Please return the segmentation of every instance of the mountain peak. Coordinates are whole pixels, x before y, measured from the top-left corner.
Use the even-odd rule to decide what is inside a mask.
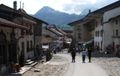
[[[39,10],[42,11],[46,11],[47,9],[48,12],[55,11],[55,10],[47,6],[44,6],[44,7]]]
[[[68,24],[68,23],[73,21],[76,20],[81,19],[79,18],[84,17],[80,15],[70,14],[65,13],[57,11],[47,6],[46,6],[44,7],[37,12],[34,16],[39,19],[43,20],[49,23],[50,24],[60,25],[64,24]]]

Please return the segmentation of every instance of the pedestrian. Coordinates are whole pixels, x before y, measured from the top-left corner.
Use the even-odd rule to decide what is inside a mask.
[[[73,38],[70,46],[69,49],[69,50],[71,54],[72,58],[72,62],[75,62],[76,53],[75,40]]]
[[[71,51],[72,60],[73,64],[75,61],[76,51],[74,50]]]
[[[91,54],[92,50],[89,46],[88,51],[88,57],[90,63],[91,61]]]
[[[82,62],[85,63],[85,60],[87,53],[88,50],[86,49],[85,48],[82,52]]]

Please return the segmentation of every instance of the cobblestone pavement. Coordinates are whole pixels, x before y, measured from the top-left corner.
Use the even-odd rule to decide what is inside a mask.
[[[52,56],[54,57],[48,62],[41,64],[41,63],[37,65],[27,72],[22,75],[24,76],[62,76],[63,72],[64,73],[68,66],[69,65],[66,58],[61,57],[57,55],[54,55],[56,56]]]
[[[108,57],[104,58],[106,57],[101,57],[97,58],[92,58],[93,63],[97,63],[99,65],[104,69],[106,70],[106,71],[109,75],[110,76],[120,76],[120,58],[115,57],[111,57],[107,58]]]

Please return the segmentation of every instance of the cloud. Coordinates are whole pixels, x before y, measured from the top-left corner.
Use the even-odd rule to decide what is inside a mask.
[[[112,3],[119,0],[15,0],[18,2],[18,9],[20,6],[20,1],[23,3],[24,3],[24,8],[26,12],[30,14],[34,14],[40,9],[45,6],[48,6],[56,10],[63,12],[70,13],[70,14],[74,13],[78,14],[82,12],[83,11],[85,10],[83,9],[92,9],[92,10],[96,8],[100,8],[111,3]],[[13,1],[16,1],[14,0],[0,0],[0,3],[5,3],[3,4],[7,5],[11,7],[13,7]]]
[[[93,11],[99,9],[97,8],[101,8],[116,1],[118,0],[72,0],[72,3],[68,4],[66,4],[63,6],[63,10],[68,13],[72,14],[73,13],[79,14],[84,11],[87,10],[91,9]]]

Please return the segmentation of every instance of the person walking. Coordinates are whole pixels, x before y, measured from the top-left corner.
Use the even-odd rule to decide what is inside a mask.
[[[74,63],[75,61],[76,53],[75,42],[73,38],[70,46],[69,49],[69,50],[71,54],[72,58],[72,62]]]
[[[82,52],[82,62],[85,63],[85,60],[87,53],[88,50],[86,49],[85,48]]]
[[[71,50],[72,60],[73,64],[75,61],[75,59],[76,53],[74,49],[72,52]]]
[[[90,64],[91,62],[91,53],[92,51],[90,47],[89,46],[88,53],[88,57]]]

